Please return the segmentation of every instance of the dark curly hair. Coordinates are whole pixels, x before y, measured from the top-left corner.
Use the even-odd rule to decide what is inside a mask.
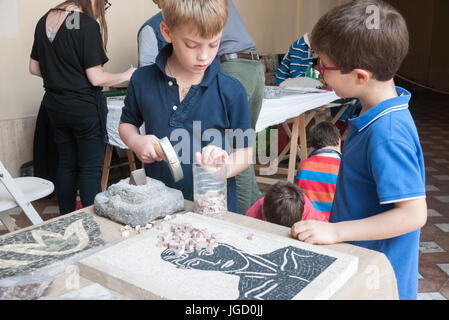
[[[305,202],[302,190],[297,186],[291,183],[285,182],[278,182],[269,189],[266,194],[263,205],[264,218],[269,222],[292,228],[295,223],[301,220],[304,209]]]

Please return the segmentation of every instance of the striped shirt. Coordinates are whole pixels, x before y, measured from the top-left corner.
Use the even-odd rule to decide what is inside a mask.
[[[298,187],[302,189],[305,195],[311,200],[312,204],[317,211],[329,217],[334,197],[339,170],[341,160],[339,156],[328,154],[319,154],[300,162],[298,169],[297,182]]]
[[[291,45],[289,51],[284,58],[281,63],[277,70],[275,82],[279,85],[280,84],[289,78],[305,77],[308,69],[313,63],[314,51],[311,49],[308,38],[308,34],[306,34]]]

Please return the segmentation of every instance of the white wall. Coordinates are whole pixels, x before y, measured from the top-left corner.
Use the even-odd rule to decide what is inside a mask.
[[[32,159],[32,140],[35,120],[43,94],[42,80],[29,74],[28,67],[35,26],[40,17],[63,0],[0,0],[0,120],[0,158],[8,169],[17,176],[19,165]],[[293,41],[306,32],[311,30],[318,18],[329,9],[344,0],[233,0],[258,47],[261,54],[272,54],[285,53]],[[137,66],[137,31],[144,22],[159,10],[152,0],[114,0],[107,15],[109,34],[108,56],[110,60],[104,68],[110,72],[122,72],[131,65]]]
[[[43,93],[42,80],[32,76],[28,72],[28,63],[32,45],[35,26],[40,17],[50,8],[62,2],[62,0],[0,0],[0,21],[8,21],[6,28],[0,32],[0,42],[2,46],[0,53],[0,64],[2,72],[0,74],[0,120],[6,120],[36,116]],[[150,0],[134,0],[130,1],[116,0],[107,15],[110,36],[108,48],[108,54],[110,61],[106,66],[106,70],[113,72],[123,71],[132,64],[137,66],[137,47],[136,32],[147,17],[157,12],[157,8]]]
[[[43,92],[41,79],[28,75],[28,62],[32,44],[35,25],[41,16],[50,8],[58,4],[63,0],[0,0],[0,42],[2,46],[0,53],[0,64],[2,72],[0,74],[0,120],[8,120],[36,116]],[[310,31],[319,16],[342,0],[234,0],[249,30],[257,44],[262,54],[285,53],[291,43],[306,31]],[[108,50],[110,61],[105,68],[111,72],[121,72],[132,64],[137,66],[137,44],[136,35],[137,31],[144,21],[159,10],[151,0],[115,0],[107,16],[110,36]]]
[[[294,0],[282,0],[278,1],[268,0],[233,0],[251,35],[258,46],[260,53],[264,55],[269,54],[274,54],[286,52],[293,41],[299,37],[299,6],[302,1]]]

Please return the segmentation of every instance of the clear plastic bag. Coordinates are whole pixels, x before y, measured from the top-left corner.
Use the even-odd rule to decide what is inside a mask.
[[[194,207],[194,211],[199,214],[218,218],[227,212],[227,169],[226,165],[223,165],[211,167],[204,167],[197,163],[193,163],[194,200],[195,204]]]

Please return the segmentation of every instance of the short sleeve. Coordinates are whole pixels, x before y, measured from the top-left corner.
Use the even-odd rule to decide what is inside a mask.
[[[139,44],[139,55],[140,67],[151,65],[155,63],[157,55],[159,54],[158,43],[156,35],[154,31],[150,26],[146,26],[142,31],[140,35]]]
[[[137,101],[134,88],[133,79],[131,79],[127,90],[127,94],[124,102],[124,106],[122,110],[121,121],[124,123],[128,123],[140,128],[144,121],[141,114],[140,110],[139,110]]]
[[[39,22],[36,27],[35,33],[34,36],[34,41],[32,47],[32,49],[30,57],[34,60],[39,61],[39,57],[37,35],[37,31],[39,24]]]
[[[254,218],[261,220],[265,220],[264,217],[263,212],[263,208],[264,198],[260,198],[253,206],[250,207],[246,213],[246,216]]]
[[[87,30],[83,34],[83,48],[82,52],[83,56],[83,65],[84,69],[88,69],[96,66],[103,65],[108,62],[108,58],[103,47],[103,41],[101,32],[99,24],[96,22],[90,22],[83,27]]]
[[[420,198],[424,198],[426,193],[425,184],[425,177],[422,172],[424,169],[419,157],[413,147],[407,143],[395,140],[389,140],[380,144],[373,148],[369,156],[371,172],[375,181],[380,204],[385,204],[399,202],[405,200]]]
[[[37,46],[36,40],[33,44],[31,53],[30,57],[34,60],[39,61],[39,56]]]
[[[236,84],[230,107],[228,111],[228,116],[230,120],[230,129],[232,129],[232,137],[228,137],[228,141],[232,142],[231,149],[242,149],[254,146],[254,138],[255,134],[251,127],[250,116],[249,109],[248,100],[245,88],[238,81],[238,87]]]

